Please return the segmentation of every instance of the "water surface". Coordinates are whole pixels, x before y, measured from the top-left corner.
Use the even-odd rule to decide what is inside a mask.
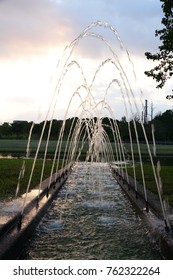
[[[116,259],[161,259],[159,251],[155,244],[151,240],[149,233],[142,221],[141,218],[125,196],[118,184],[113,178],[107,164],[87,163],[78,163],[75,167],[67,182],[58,195],[57,199],[53,203],[48,212],[38,227],[34,238],[24,258],[29,259]]]

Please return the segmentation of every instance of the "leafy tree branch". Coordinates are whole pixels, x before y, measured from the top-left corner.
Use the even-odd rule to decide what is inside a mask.
[[[157,48],[159,48],[159,52],[155,54],[149,53],[151,52],[146,52],[145,55],[148,59],[159,62],[158,66],[157,64],[153,69],[143,72],[149,77],[151,77],[156,80],[157,84],[157,88],[161,88],[165,85],[166,81],[172,77],[173,73],[173,0],[159,0],[163,3],[162,6],[163,11],[164,15],[161,22],[164,26],[164,28],[160,30],[156,30],[155,32],[155,36],[159,38],[162,43],[163,44]]]

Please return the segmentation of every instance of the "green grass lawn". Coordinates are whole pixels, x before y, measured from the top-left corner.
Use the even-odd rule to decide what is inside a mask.
[[[156,150],[157,154],[170,155],[172,154],[173,156],[173,145],[170,145],[156,144]],[[142,153],[148,153],[148,148],[146,144],[144,143],[140,143],[140,148]],[[134,152],[135,153],[139,152],[138,151],[137,144],[135,143],[133,144]],[[130,143],[124,143],[124,145],[129,152],[130,150]],[[151,152],[153,151],[153,144],[149,144]]]
[[[22,139],[16,140],[18,139],[0,139],[0,155],[4,155],[5,156],[10,155],[13,157],[25,157],[26,155],[27,140]],[[49,142],[47,154],[49,158],[53,158],[55,150],[56,150],[57,141],[53,140],[50,140]],[[34,157],[37,149],[38,143],[40,141],[36,140],[31,140],[30,145],[30,156]],[[43,158],[44,153],[46,145],[46,140],[42,140],[38,155],[38,157]],[[70,142],[69,141],[67,145],[67,141],[62,141],[61,150],[61,157],[63,157],[66,147],[66,145],[69,146]],[[88,148],[88,144],[86,142],[85,144],[82,153],[86,155],[86,152]],[[79,140],[79,146],[81,146],[81,142]]]
[[[23,139],[0,139],[0,154],[5,155],[10,155],[18,157],[25,156],[26,156],[26,152],[27,140]],[[163,162],[163,158],[166,158],[172,165],[173,163],[173,145],[159,145],[161,144],[157,145],[156,146],[157,155],[161,157],[161,158]],[[52,158],[55,151],[57,142],[57,141],[53,140],[49,140],[48,151],[48,156],[49,154]],[[32,157],[34,156],[38,145],[38,140],[36,140],[32,139],[30,143],[30,153]],[[140,145],[142,155],[147,159],[148,157],[148,149],[146,144],[142,143]],[[39,155],[40,159],[43,155],[45,150],[46,145],[46,141],[42,140],[39,152]],[[133,147],[135,155],[136,161],[139,158],[137,144],[133,142]],[[68,141],[62,141],[61,152],[62,155],[64,153],[67,142]],[[82,151],[83,157],[84,157],[88,149],[88,143],[86,142]],[[126,149],[126,151],[130,153],[130,143],[123,143]],[[153,153],[153,145],[150,144],[151,153]],[[112,142],[112,147],[115,153],[115,146]],[[81,142],[79,140],[79,146],[81,146]],[[165,160],[164,163],[165,165]]]
[[[160,177],[161,175],[163,194],[163,198],[168,199],[169,202],[172,206],[173,204],[173,166],[161,166]],[[151,165],[145,164],[143,165],[144,169],[144,175],[147,189],[148,189],[157,194],[158,193],[157,188],[154,177],[153,172]],[[139,164],[137,164],[136,167],[136,173],[137,181],[141,183],[142,185],[142,180],[141,169]],[[128,168],[128,174],[131,176],[133,176],[133,172],[132,168]]]
[[[14,196],[18,180],[19,173],[22,165],[23,159],[19,158],[8,159],[2,158],[0,161],[0,199],[12,196]],[[161,158],[161,176],[163,184],[163,196],[169,199],[169,201],[173,206],[173,145],[157,145],[157,151]],[[14,155],[25,156],[26,150],[27,140],[18,140],[0,139],[0,153],[10,154]],[[146,164],[144,164],[144,170],[146,183],[146,187],[152,191],[157,193],[156,185],[155,184],[151,166],[146,159]],[[33,159],[27,159],[26,162],[26,168],[25,175],[21,183],[20,194],[25,192],[32,164]],[[38,158],[36,165],[33,178],[31,185],[32,187],[38,184],[39,182],[42,164],[42,160]],[[52,160],[47,160],[44,174],[44,178],[50,177],[49,176],[52,164]],[[50,141],[49,145],[48,152],[53,155],[56,147],[56,141]],[[32,140],[30,145],[31,153],[35,153],[38,144],[38,140]],[[142,156],[146,156],[147,152],[147,148],[146,144],[141,144],[141,148]],[[141,174],[140,167],[137,163],[136,174],[137,172],[137,180],[141,182]],[[43,155],[46,143],[46,141],[42,141],[41,147],[40,149],[41,153],[40,157]],[[88,148],[88,144],[86,142],[81,159],[82,157],[85,161],[86,152]],[[63,141],[62,146],[62,156],[66,146],[66,141]],[[125,143],[127,151],[131,148],[129,143]],[[134,152],[137,153],[137,145],[133,143],[134,147]],[[132,169],[129,169],[129,175],[133,175]],[[152,144],[151,146],[150,146],[152,151]],[[169,158],[169,164],[167,163]],[[162,166],[162,162],[164,163]]]
[[[16,189],[18,181],[19,174],[23,163],[23,159],[11,159],[1,158],[0,161],[0,199],[4,199],[12,197],[16,196],[15,195]],[[33,159],[26,159],[25,163],[26,163],[25,173],[23,179],[21,180],[20,189],[19,195],[25,193],[29,178],[33,162]],[[34,173],[31,183],[31,188],[32,188],[38,184],[40,180],[41,171],[42,167],[43,160],[39,159],[38,159],[35,166]],[[52,165],[52,160],[46,160],[44,175],[43,179],[48,178],[50,174]]]
[[[0,153],[3,154],[10,154],[13,156],[25,156],[26,154],[27,140],[22,139],[16,140],[18,139],[0,139]],[[38,145],[38,140],[32,140],[30,143],[30,151],[33,155],[35,153]],[[48,152],[52,153],[53,152],[55,151],[57,141],[50,141],[49,144],[48,148]],[[43,153],[45,149],[46,145],[46,141],[44,140],[43,140],[40,147],[40,152]],[[63,143],[63,148],[65,144],[66,143]]]
[[[4,199],[14,197],[18,180],[19,173],[22,167],[23,159],[10,159],[2,158],[0,161],[0,199]],[[162,166],[160,174],[162,179],[163,189],[163,197],[168,199],[171,205],[173,205],[173,166]],[[144,171],[146,183],[146,187],[153,192],[157,194],[157,189],[154,178],[151,166],[146,164],[144,167]],[[19,196],[25,192],[31,170],[33,159],[28,159],[24,162],[26,162],[26,166],[25,175],[21,181]],[[39,183],[42,165],[43,161],[41,159],[37,159],[33,177],[31,184],[31,188],[35,186]],[[44,179],[49,177],[52,165],[52,160],[46,160],[44,175]],[[141,169],[139,163],[136,166],[136,172],[137,180],[142,183]],[[129,175],[133,176],[133,170],[129,166],[128,171]]]

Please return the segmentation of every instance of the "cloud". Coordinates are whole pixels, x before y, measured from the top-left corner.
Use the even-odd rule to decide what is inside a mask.
[[[14,95],[16,96],[11,96],[7,98],[7,102],[9,103],[13,103],[15,107],[16,105],[19,106],[17,105],[22,106],[23,106],[27,107],[32,105],[33,104],[37,101],[37,97],[30,96],[18,95]]]
[[[70,25],[67,24],[67,20],[63,16],[62,11],[58,9],[56,2],[45,0],[32,0],[28,1],[18,0],[7,0],[0,2],[0,38],[1,44],[0,53],[1,59],[3,55],[7,57],[14,56],[18,56],[25,55],[31,53],[39,53],[43,51],[47,48],[53,45],[58,46],[58,44],[63,44],[66,42],[66,38],[71,29]]]
[[[0,91],[10,96],[7,103],[11,105],[10,110],[6,109],[1,96],[1,113],[5,119],[14,118],[27,111],[29,120],[31,115],[29,112],[33,111],[40,106],[40,100],[44,101],[43,94],[47,95],[46,82],[47,77],[50,72],[61,56],[63,49],[79,36],[84,29],[93,22],[100,20],[109,23],[116,28],[126,48],[128,49],[135,64],[137,63],[137,72],[141,75],[140,80],[147,98],[152,98],[151,91],[155,92],[156,83],[150,83],[150,79],[144,76],[144,70],[149,69],[151,65],[144,56],[144,52],[148,51],[155,52],[159,44],[158,39],[154,37],[155,29],[160,29],[160,24],[162,17],[161,3],[157,0],[146,0],[144,1],[134,0],[51,0],[0,0],[0,58],[1,62],[0,72],[1,78]],[[71,59],[79,60],[87,77],[107,58],[111,56],[110,52],[103,42],[99,39],[91,37],[84,37],[76,46]],[[100,27],[94,27],[91,32],[99,33],[112,44],[118,54],[123,54],[120,50],[118,42],[113,34],[108,28]],[[78,72],[74,79],[79,81]],[[38,95],[38,103],[34,96]],[[28,110],[22,104],[28,105]],[[46,109],[49,102],[45,102]],[[11,114],[6,114],[8,110]],[[74,76],[69,72],[72,78]]]
[[[1,43],[0,54],[0,58],[18,56],[29,54],[38,54],[53,46],[65,46],[78,36],[87,25],[94,21],[101,20],[109,22],[118,29],[120,35],[128,48],[133,49],[134,45],[137,50],[148,46],[153,38],[155,28],[154,23],[159,23],[160,17],[160,6],[157,0],[147,0],[143,1],[133,0],[132,1],[126,0],[89,0],[85,1],[73,0],[60,1],[52,0],[32,0],[28,1],[18,0],[5,0],[0,2],[0,39]],[[86,47],[90,49],[95,56],[95,49],[91,47],[87,43]],[[152,25],[153,31],[151,30]]]
[[[67,11],[69,8],[71,14],[70,21],[74,29],[80,34],[84,27],[90,24],[91,22],[99,20],[108,22],[114,26],[118,31],[127,48],[131,50],[145,52],[149,46],[151,51],[156,49],[158,41],[154,37],[155,29],[160,28],[160,23],[162,16],[161,5],[158,0],[147,0],[143,1],[135,0],[128,1],[130,0],[95,0],[81,1],[75,0],[71,1],[67,0],[64,3],[64,9]],[[107,36],[107,31],[103,34]]]

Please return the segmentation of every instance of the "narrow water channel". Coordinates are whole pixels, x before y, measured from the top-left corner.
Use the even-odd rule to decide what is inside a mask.
[[[102,163],[78,163],[75,167],[64,187],[60,191],[57,198],[53,203],[51,207],[36,230],[34,237],[23,259],[75,259],[112,259],[116,260],[129,259],[160,259],[162,258],[157,247],[151,240],[150,235],[143,223],[141,218],[125,196],[120,187],[113,178],[107,165]]]

